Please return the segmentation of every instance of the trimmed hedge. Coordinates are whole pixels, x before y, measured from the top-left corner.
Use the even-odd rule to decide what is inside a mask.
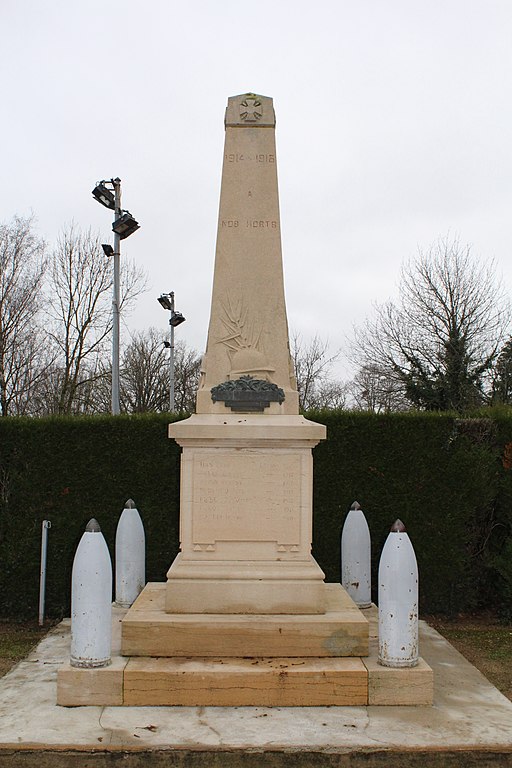
[[[48,538],[48,562],[46,599],[48,615],[69,615],[71,570],[75,549],[90,517],[97,517],[113,557],[117,522],[128,498],[134,498],[143,518],[146,535],[146,570],[148,581],[164,580],[166,571],[178,551],[179,531],[179,446],[167,438],[168,415],[145,415],[141,416],[58,417],[41,419],[5,418],[0,420],[0,616],[37,615],[39,583],[41,527],[42,519],[49,519],[52,525]]]
[[[374,586],[380,552],[392,522],[399,516],[405,523],[416,550],[420,571],[420,592],[423,611],[455,612],[491,605],[508,614],[512,604],[512,408],[482,412],[467,420],[452,414],[418,413],[381,415],[344,411],[314,412],[306,416],[327,425],[328,439],[314,450],[314,554],[330,582],[340,580],[340,530],[349,507],[357,498],[366,514],[372,535]],[[147,580],[162,581],[179,548],[179,446],[167,437],[168,413],[139,416],[64,417],[39,419],[0,418],[0,616],[37,616],[41,520],[50,519],[47,584],[47,615],[69,615],[71,567],[76,547],[89,518],[97,517],[113,555],[116,525],[127,498],[133,497],[144,521],[147,545]]]
[[[501,434],[498,438],[495,422],[485,419],[461,419],[450,414],[418,413],[381,415],[350,412],[322,412],[307,416],[327,424],[328,440],[315,449],[314,526],[314,554],[326,572],[327,580],[336,581],[340,571],[339,532],[347,511],[354,500],[359,501],[366,515],[372,536],[372,582],[376,599],[378,559],[391,525],[398,517],[404,521],[416,552],[420,575],[420,602],[423,612],[450,612],[473,609],[486,605],[500,606],[500,599],[495,587],[492,548],[501,552],[504,540],[511,537],[512,509],[504,497],[505,486],[510,493],[510,472],[506,475],[500,459],[503,440],[512,440],[512,417],[500,421]]]

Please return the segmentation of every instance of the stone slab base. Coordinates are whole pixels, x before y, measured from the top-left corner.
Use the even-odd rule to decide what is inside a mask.
[[[59,669],[57,675],[57,704],[64,706],[78,706],[85,705],[116,706],[123,705],[123,680],[125,668],[129,660],[125,657],[115,656],[112,660],[112,664],[106,667],[89,669],[73,667],[68,663]]]
[[[433,701],[433,670],[421,659],[416,668],[396,669],[379,666],[377,661],[376,608],[360,611],[339,584],[325,584],[325,595],[328,611],[325,616],[280,616],[170,615],[165,613],[165,583],[148,584],[122,621],[122,650],[114,653],[111,666],[98,669],[78,669],[66,664],[58,671],[57,704],[64,706],[348,706],[381,705],[430,706]],[[114,616],[114,627],[118,638],[119,616]],[[354,648],[365,649],[356,654]]]
[[[165,612],[165,583],[149,583],[122,620],[122,636],[121,653],[125,656],[184,657],[329,657],[364,656],[368,654],[368,622],[340,584],[323,584],[326,614],[284,615],[170,614]]]
[[[273,706],[366,705],[368,693],[366,669],[360,658],[330,659],[201,659],[159,659],[131,658],[124,672],[124,704],[135,706],[147,705],[160,706],[180,705],[185,706]]]
[[[110,667],[93,670],[73,668],[66,664],[58,671],[57,704],[64,706],[102,705],[135,706],[350,706],[385,705],[431,706],[433,701],[433,671],[421,658],[418,667],[407,669],[392,669],[380,667],[375,658],[232,658],[126,658],[115,657]]]
[[[368,672],[368,705],[431,705],[433,701],[433,672],[431,668],[423,659],[419,659],[418,666],[411,668],[395,668],[385,667],[379,664],[376,658],[371,656],[362,660]]]

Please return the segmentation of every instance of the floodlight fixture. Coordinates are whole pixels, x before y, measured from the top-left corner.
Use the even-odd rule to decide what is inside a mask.
[[[170,327],[170,339],[163,341],[164,348],[169,349],[170,385],[169,391],[170,399],[170,411],[175,412],[175,379],[174,356],[174,336],[175,328],[185,321],[185,317],[179,312],[175,312],[175,300],[174,291],[167,293],[162,293],[157,299],[163,309],[171,312],[169,321]]]
[[[131,214],[127,211],[123,211],[121,216],[115,220],[112,226],[112,230],[118,235],[121,240],[126,238],[135,232],[140,226]]]
[[[169,322],[172,327],[176,327],[178,326],[186,320],[182,313],[176,311],[172,313],[171,318]]]
[[[170,295],[168,294],[162,294],[157,300],[161,305],[164,309],[172,312],[173,310],[173,306],[171,302]]]
[[[92,192],[92,194],[96,200],[104,206],[110,209],[115,210],[116,206],[115,194],[109,189],[104,185],[109,182],[99,181],[95,187]]]
[[[114,221],[112,228],[114,233],[113,246],[106,244],[101,245],[106,258],[112,257],[113,267],[112,327],[112,414],[116,415],[120,413],[120,313],[121,309],[120,286],[120,264],[121,248],[120,241],[132,234],[139,228],[139,224],[128,211],[121,209],[121,179],[117,177],[109,180],[98,181],[92,192],[93,197],[104,206],[114,211]]]

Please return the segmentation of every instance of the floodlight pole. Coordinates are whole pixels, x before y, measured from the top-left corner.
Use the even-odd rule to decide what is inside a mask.
[[[174,332],[175,326],[179,325],[186,320],[180,312],[175,312],[174,291],[161,294],[158,300],[164,310],[170,311],[170,340],[163,341],[165,348],[169,348],[169,408],[171,413],[175,411],[175,376],[174,353],[175,346],[174,339]]]
[[[172,290],[169,294],[171,307],[170,332],[170,407],[170,411],[172,414],[175,410],[175,379],[174,356],[174,326],[171,321],[174,315],[175,306],[174,293]]]
[[[119,234],[114,231],[114,241],[113,264],[114,271],[113,278],[113,298],[112,302],[113,318],[112,349],[112,414],[117,416],[120,412],[120,377],[119,373],[120,357],[120,243],[121,239]],[[122,216],[121,205],[121,180],[115,177],[112,181],[114,189],[115,201],[114,222]]]

